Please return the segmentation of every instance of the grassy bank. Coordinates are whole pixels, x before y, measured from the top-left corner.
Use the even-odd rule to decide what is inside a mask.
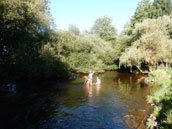
[[[168,71],[162,70],[164,69],[159,69],[150,74],[149,73],[149,78],[154,79],[158,84],[160,89],[154,93],[152,95],[148,96],[147,100],[153,107],[153,111],[149,118],[147,120],[147,128],[154,128],[167,129],[171,129],[172,127],[172,77],[172,68],[169,68]]]

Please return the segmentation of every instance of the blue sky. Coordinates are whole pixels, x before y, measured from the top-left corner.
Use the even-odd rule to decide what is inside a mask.
[[[103,16],[107,16],[111,18],[112,18],[113,24],[118,31],[119,34],[123,29],[123,27],[125,23],[130,21],[131,17],[133,16],[137,6],[140,1],[141,0],[51,0],[50,9],[50,11],[54,19],[57,29],[63,29],[67,30],[69,25],[72,24],[76,25],[80,30],[81,31],[85,30],[89,30],[93,25],[96,19],[98,18],[102,18]]]

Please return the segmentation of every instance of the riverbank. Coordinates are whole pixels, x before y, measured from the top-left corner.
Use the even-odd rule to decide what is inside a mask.
[[[151,95],[150,94],[147,98],[148,103],[150,103],[153,108],[152,115],[151,113],[149,117],[147,120],[146,125],[147,123],[147,128],[153,129],[154,128],[171,129],[172,127],[172,77],[171,79],[172,68],[171,68],[166,72],[165,70],[159,69],[150,74],[149,73],[149,78],[152,78],[156,80],[158,84],[160,89]]]

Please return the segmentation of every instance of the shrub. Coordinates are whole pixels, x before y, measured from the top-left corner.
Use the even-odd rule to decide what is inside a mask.
[[[164,80],[168,80],[170,78],[170,74],[168,74],[165,70],[159,69],[157,70],[156,70],[149,74],[149,78],[152,79],[156,80],[160,85]]]

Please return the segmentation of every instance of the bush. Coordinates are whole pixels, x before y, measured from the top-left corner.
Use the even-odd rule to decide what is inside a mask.
[[[149,103],[153,103],[155,104],[153,113],[156,117],[158,122],[159,122],[159,127],[157,128],[171,128],[172,120],[172,87],[172,80],[168,77],[170,77],[170,73],[165,71],[161,69],[158,69],[149,75],[150,78],[153,78],[159,81],[157,82],[161,85],[158,90],[148,97],[147,99]],[[147,126],[150,127],[151,125],[151,123],[149,122],[147,122]]]
[[[114,61],[116,58],[116,54],[115,56],[114,50],[111,43],[103,40],[98,36],[93,34],[77,35],[72,34],[74,33],[66,32],[57,32],[58,38],[57,42],[50,43],[45,45],[44,48],[48,50],[51,54],[62,59],[63,56],[63,62],[67,63],[72,71],[84,72],[85,73],[91,71],[99,72],[103,72],[106,69],[112,69],[116,68]]]
[[[168,80],[170,78],[170,74],[168,74],[165,70],[159,69],[157,70],[156,70],[149,74],[149,78],[152,79],[156,80],[160,85],[164,80]]]

